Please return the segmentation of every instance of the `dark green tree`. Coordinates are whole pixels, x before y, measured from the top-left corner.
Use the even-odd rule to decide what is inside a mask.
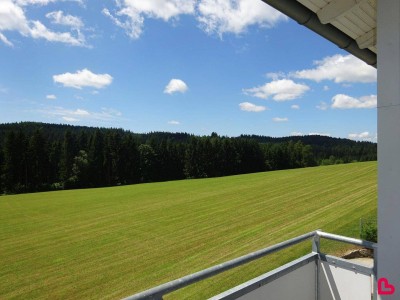
[[[152,182],[156,176],[155,175],[156,170],[155,167],[156,158],[156,154],[154,150],[150,145],[146,144],[141,144],[138,148],[139,155],[140,159],[140,167],[141,181],[144,182]]]
[[[65,133],[61,151],[60,172],[60,177],[62,181],[68,185],[67,181],[72,175],[72,170],[74,157],[77,155],[78,151],[76,136],[69,130],[68,129]]]
[[[34,191],[43,190],[48,183],[49,165],[49,158],[47,150],[47,142],[43,136],[40,130],[36,130],[31,137],[29,141],[28,153],[29,167],[29,171],[28,171],[30,186],[30,190]]]

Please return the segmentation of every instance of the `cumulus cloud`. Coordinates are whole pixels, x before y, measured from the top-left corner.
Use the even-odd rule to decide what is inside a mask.
[[[115,25],[119,26],[125,30],[129,37],[135,39],[139,38],[143,31],[144,22],[145,18],[160,19],[166,21],[166,22],[172,19],[178,19],[181,14],[193,14],[195,9],[195,0],[145,0],[147,1],[139,0],[117,0],[116,2],[117,10],[113,13],[108,9],[103,9],[102,13],[113,21]]]
[[[167,85],[164,90],[164,93],[171,94],[178,93],[176,92],[185,93],[188,89],[188,88],[187,84],[183,81],[179,79],[171,79],[169,83]]]
[[[242,111],[255,112],[259,112],[264,111],[268,108],[264,106],[258,106],[252,103],[246,102],[242,102],[244,103],[240,103],[239,106]]]
[[[180,122],[175,120],[170,120],[172,121],[168,121],[168,124],[173,125],[180,125]]]
[[[357,140],[362,141],[376,141],[377,139],[376,134],[375,136],[371,134],[367,131],[359,133],[349,133],[348,136],[349,139]]]
[[[223,33],[230,33],[239,34],[245,31],[249,26],[256,25],[263,27],[272,27],[280,21],[288,19],[287,17],[263,2],[258,0],[200,0],[198,6],[198,12],[197,19],[200,23],[200,27],[207,33],[215,33],[221,36]]]
[[[84,87],[103,88],[111,84],[113,80],[112,76],[108,74],[96,74],[87,69],[77,71],[76,73],[66,73],[58,75],[54,75],[53,78],[54,82],[63,84],[66,87],[70,87],[78,89],[82,89]]]
[[[166,22],[179,19],[180,15],[193,15],[199,23],[199,27],[209,34],[217,34],[221,36],[225,33],[230,33],[239,34],[245,31],[250,26],[254,25],[262,27],[271,27],[280,21],[287,20],[286,16],[274,9],[258,0],[156,0],[115,0],[116,8],[113,12],[106,8],[101,12],[106,16],[110,18],[114,24],[124,29],[128,36],[134,39],[139,38],[143,32],[145,18],[160,19]]]
[[[285,117],[285,118],[276,117],[272,119],[274,122],[288,122],[288,118]]]
[[[300,109],[300,106],[298,105],[291,105],[291,109],[298,110]]]
[[[368,83],[377,81],[377,71],[376,69],[357,58],[352,55],[334,55],[314,62],[315,68],[298,71],[291,73],[290,75],[296,78],[309,79],[318,82],[325,80],[332,80],[337,83],[348,82],[353,82]]]
[[[282,79],[278,80],[275,80],[271,82],[267,83],[262,86],[256,87],[249,89],[244,89],[243,92],[252,96],[264,99],[266,99],[271,96],[273,100],[278,101],[284,101],[293,100],[301,97],[304,93],[310,89],[307,85],[295,83],[295,82],[289,79]]]
[[[56,100],[57,98],[55,95],[51,94],[49,95],[48,96],[47,94],[46,99],[52,100]]]
[[[85,26],[84,25],[84,24],[80,18],[75,16],[69,15],[65,15],[63,11],[55,11],[47,14],[46,15],[47,19],[48,18],[55,24],[63,25],[71,27],[75,29],[79,29]]]
[[[28,20],[22,7],[22,5],[35,4],[46,4],[50,1],[24,1],[14,2],[11,0],[2,0],[0,3],[0,41],[9,46],[13,46],[12,42],[8,40],[4,32],[11,31],[15,31],[25,37],[30,37],[36,39],[44,39],[51,42],[59,42],[74,46],[86,46],[85,37],[79,30],[74,35],[70,32],[56,32],[49,29],[38,20]]]
[[[363,108],[376,108],[377,104],[377,96],[375,95],[364,96],[359,98],[355,98],[344,94],[338,94],[332,98],[332,103],[331,107],[335,109],[342,109]]]

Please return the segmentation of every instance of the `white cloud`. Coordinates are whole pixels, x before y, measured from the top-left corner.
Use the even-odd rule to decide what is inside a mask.
[[[294,131],[296,132],[292,132],[291,131],[290,136],[303,136],[303,133],[299,132],[298,132]]]
[[[370,134],[368,131],[364,131],[366,132],[358,133],[352,133],[348,134],[348,138],[350,139],[362,141],[376,141],[377,139],[376,134],[375,136]]]
[[[29,29],[28,22],[25,16],[25,14],[22,8],[14,3],[13,1],[9,0],[2,0],[0,3],[0,31],[11,31],[15,30],[20,32],[21,34],[25,36],[29,34]]]
[[[298,110],[300,109],[300,106],[298,105],[291,105],[291,109]]]
[[[287,75],[283,72],[270,72],[265,75],[266,77],[271,79],[273,80],[277,80],[287,78]]]
[[[167,124],[174,125],[180,125],[180,122],[178,121],[172,120],[167,122],[169,123]]]
[[[98,89],[103,88],[111,84],[113,80],[112,76],[108,74],[95,74],[87,69],[77,71],[76,73],[66,73],[58,75],[54,75],[53,78],[54,82],[63,84],[66,87],[70,87],[80,89],[84,87],[93,87]]]
[[[69,117],[62,117],[63,120],[70,122],[78,122],[79,120],[75,118]]]
[[[335,109],[342,109],[363,108],[376,108],[377,104],[377,96],[375,95],[364,96],[359,98],[355,98],[347,95],[342,94],[338,94],[332,98],[332,103],[331,107]]]
[[[73,114],[79,116],[87,116],[91,114],[87,111],[82,109],[78,109],[74,111]]]
[[[221,36],[223,33],[230,33],[239,34],[245,31],[249,26],[256,25],[263,27],[272,27],[280,21],[288,19],[287,17],[263,2],[258,0],[200,0],[198,6],[198,12],[197,19],[200,23],[200,27],[206,32],[211,34],[215,33]]]
[[[262,27],[271,27],[280,21],[287,20],[287,17],[273,8],[258,0],[156,0],[115,0],[116,6],[116,11],[111,11],[106,8],[101,12],[112,20],[114,24],[124,29],[130,38],[136,39],[140,37],[143,32],[145,18],[160,19],[166,22],[178,19],[180,15],[194,15],[199,23],[199,26],[207,33],[221,35],[225,33],[230,33],[239,34],[245,31],[250,26],[256,25]]]
[[[275,80],[271,82],[267,83],[262,86],[256,87],[249,89],[245,89],[242,91],[246,94],[250,94],[251,96],[266,99],[271,96],[273,100],[278,101],[284,101],[296,99],[300,97],[307,91],[310,89],[307,85],[301,84],[296,83],[291,80],[287,79],[281,79],[279,80]]]
[[[264,106],[258,106],[254,104],[247,102],[242,102],[244,103],[240,103],[239,106],[242,111],[255,112],[259,112],[264,111],[268,108]]]
[[[85,46],[85,39],[83,35],[79,31],[77,37],[72,36],[71,32],[64,32],[62,33],[58,32],[54,32],[50,30],[39,21],[31,21],[32,27],[30,30],[30,34],[33,38],[37,39],[42,38],[52,42],[59,42],[67,44],[74,46]]]
[[[352,55],[334,55],[315,62],[316,67],[312,69],[297,71],[290,74],[293,77],[312,80],[319,82],[323,80],[332,80],[337,83],[348,82],[360,82],[362,83],[377,82],[377,70],[373,67],[368,65],[364,62]]]
[[[103,9],[102,13],[111,19],[114,23],[116,25],[124,29],[130,38],[136,39],[139,38],[143,31],[144,22],[145,18],[161,19],[167,22],[172,19],[176,19],[183,14],[193,14],[195,7],[195,0],[145,0],[147,1],[139,0],[116,0],[117,11],[113,14],[107,8]]]
[[[55,32],[49,29],[38,20],[28,20],[25,15],[25,11],[20,5],[36,4],[37,3],[47,4],[50,1],[24,1],[14,2],[10,0],[2,0],[0,3],[0,40],[4,43],[9,46],[13,45],[7,38],[4,33],[7,31],[15,31],[25,37],[30,37],[36,39],[44,39],[51,42],[58,42],[68,44],[74,46],[86,46],[85,38],[83,34],[78,30],[74,36],[71,32]]]
[[[330,89],[329,86],[325,85],[323,88],[324,91],[328,91]]]
[[[122,116],[122,113],[119,111],[111,108],[107,108],[103,107],[102,109],[101,107],[101,116],[104,118],[110,118],[118,117]]]
[[[84,3],[83,0],[16,0],[15,2],[19,5],[23,6],[30,5],[39,5],[43,6],[47,5],[51,3],[60,2],[65,2],[69,1],[72,2],[76,2],[82,4]]]
[[[330,107],[329,106],[326,102],[322,101],[321,101],[319,105],[316,106],[317,109],[325,111],[326,110]]]
[[[51,94],[49,95],[48,96],[47,94],[46,99],[52,100],[56,100],[57,98],[55,95]]]
[[[285,118],[276,117],[272,119],[274,122],[288,122],[288,118],[285,117]]]
[[[52,23],[71,27],[75,29],[79,29],[85,26],[82,21],[79,17],[78,17],[70,15],[64,15],[64,11],[55,11],[47,14],[46,13],[46,17],[52,20]]]
[[[117,119],[121,117],[122,113],[114,109],[108,108],[101,108],[101,110],[96,112],[83,109],[79,108],[74,110],[68,109],[61,107],[47,107],[47,108],[37,111],[45,115],[56,118],[58,120],[63,120],[71,122],[86,121],[112,121]]]
[[[8,46],[12,47],[14,46],[12,42],[10,42],[0,31],[0,41],[1,41]]]
[[[181,93],[185,93],[188,89],[188,88],[187,84],[183,81],[179,79],[171,79],[167,86],[165,87],[164,92],[164,93],[171,94],[179,92]]]
[[[307,135],[315,135],[324,136],[328,136],[328,137],[332,135],[329,133],[325,133],[315,132],[311,132]]]

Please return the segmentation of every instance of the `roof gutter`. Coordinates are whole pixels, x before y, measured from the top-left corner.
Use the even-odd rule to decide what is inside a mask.
[[[377,55],[369,49],[360,49],[356,41],[332,25],[330,24],[322,24],[316,14],[295,0],[262,0],[266,3],[285,14],[299,23],[310,29],[338,46],[370,65],[377,67]]]

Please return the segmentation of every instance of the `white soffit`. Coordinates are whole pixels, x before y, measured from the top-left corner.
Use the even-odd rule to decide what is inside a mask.
[[[315,13],[322,24],[331,24],[341,31],[355,40],[361,49],[368,49],[376,53],[376,0],[296,0],[300,3]]]

